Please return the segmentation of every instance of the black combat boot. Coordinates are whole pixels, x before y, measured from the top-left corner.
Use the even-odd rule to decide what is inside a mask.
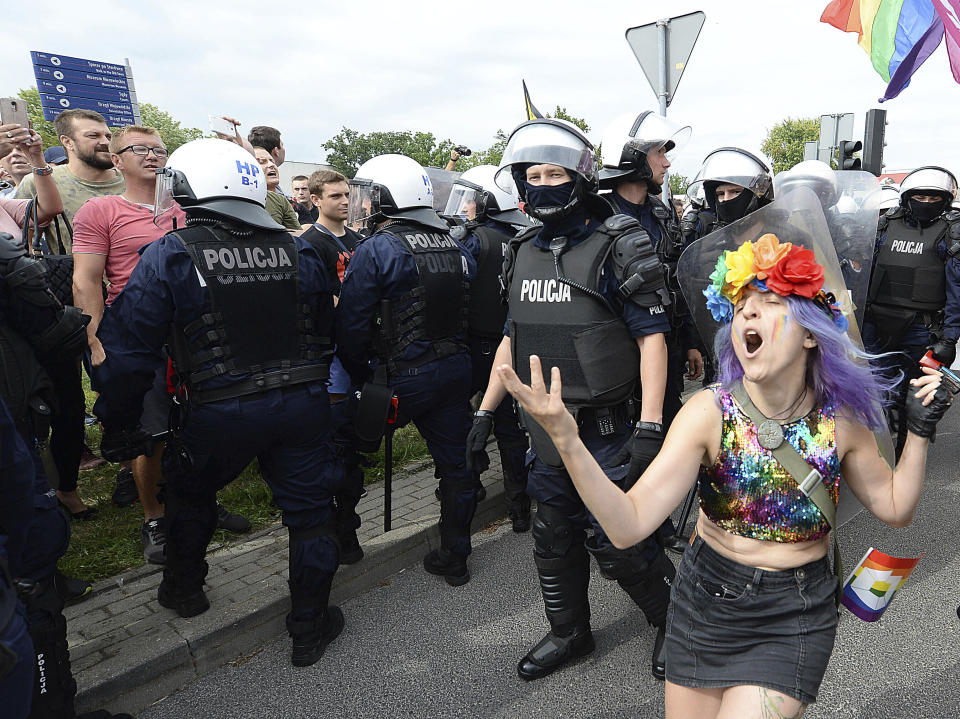
[[[345,622],[342,611],[336,606],[327,604],[332,578],[326,581],[320,588],[309,590],[289,582],[291,597],[291,611],[286,618],[286,625],[293,642],[291,659],[293,666],[306,667],[316,663],[322,656],[326,648],[343,630]]]
[[[173,569],[169,565],[164,569],[163,578],[158,588],[158,603],[166,608],[175,610],[180,617],[187,618],[199,615],[209,609],[210,604],[202,588],[208,571],[208,565],[204,560],[200,566],[187,571],[182,568]]]
[[[429,573],[443,577],[450,586],[461,586],[470,581],[470,575],[466,563],[466,558],[441,547],[428,553],[423,560],[424,569]]]
[[[517,666],[518,676],[527,681],[541,678],[548,675],[568,662],[590,653],[596,648],[589,621],[590,614],[587,593],[589,578],[589,558],[581,542],[574,543],[565,555],[557,557],[546,557],[535,553],[535,558],[547,617],[551,625],[551,631],[524,656]]]
[[[676,572],[672,563],[653,540],[648,540],[623,551],[612,546],[597,549],[593,538],[587,542],[587,549],[595,556],[602,571],[617,581],[643,612],[648,622],[658,629],[651,658],[651,673],[658,680],[665,679],[665,667],[663,645],[667,611],[670,599],[670,588]],[[654,555],[650,561],[646,557],[650,554]]]

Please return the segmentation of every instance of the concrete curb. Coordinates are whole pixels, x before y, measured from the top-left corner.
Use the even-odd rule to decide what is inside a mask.
[[[81,712],[99,708],[135,713],[230,661],[242,662],[267,642],[286,632],[284,618],[290,606],[286,584],[287,537],[285,528],[275,526],[253,534],[246,542],[216,550],[207,556],[211,569],[206,588],[212,609],[197,617],[185,620],[156,604],[156,589],[161,577],[158,567],[143,567],[98,583],[93,598],[66,610],[74,673],[80,688],[76,709]],[[368,498],[381,506],[379,516],[373,508],[360,513],[368,531],[359,533],[365,556],[358,564],[340,567],[334,581],[330,602],[339,603],[375,587],[400,570],[418,565],[428,551],[439,546],[438,519],[440,510],[433,496],[433,469],[432,465],[402,480],[405,494],[398,495],[397,478],[394,485],[394,529],[386,535],[382,533],[382,484],[368,486]],[[490,470],[483,475],[488,497],[479,504],[473,523],[474,534],[506,516],[502,476],[493,450]]]

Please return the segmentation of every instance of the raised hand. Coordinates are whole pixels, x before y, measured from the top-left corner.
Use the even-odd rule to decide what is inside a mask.
[[[532,354],[529,359],[531,382],[529,386],[522,383],[512,367],[506,364],[497,367],[497,372],[505,387],[524,409],[550,436],[559,451],[563,451],[567,444],[578,437],[578,429],[575,419],[565,407],[562,398],[562,386],[560,372],[557,367],[552,367],[550,391],[546,389],[538,356]]]

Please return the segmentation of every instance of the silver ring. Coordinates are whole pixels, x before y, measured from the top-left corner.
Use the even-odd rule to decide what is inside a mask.
[[[11,131],[7,131],[6,134],[6,135],[8,138],[12,138],[13,136]]]

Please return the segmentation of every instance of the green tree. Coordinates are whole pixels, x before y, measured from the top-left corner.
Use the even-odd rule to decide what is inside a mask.
[[[590,127],[584,119],[570,115],[564,107],[557,105],[553,115],[547,114],[544,116],[548,118],[553,117],[553,118],[566,120],[572,123],[582,130],[586,134],[590,132]]]
[[[185,143],[203,137],[203,131],[197,128],[185,127],[166,112],[149,103],[140,104],[141,124],[147,127],[152,127],[158,130],[169,152],[173,151]]]
[[[690,182],[689,178],[687,176],[680,174],[669,174],[669,184],[672,195],[685,195]]]
[[[149,103],[142,103],[140,107],[142,125],[156,128],[170,152],[185,143],[203,136],[203,132],[196,128],[185,127],[166,112]],[[20,89],[18,95],[27,101],[28,113],[32,128],[40,134],[45,148],[61,144],[52,121],[44,120],[39,91],[35,88]]]
[[[761,150],[772,159],[774,172],[778,173],[789,169],[803,160],[805,142],[819,140],[819,118],[788,118],[768,130],[766,138],[761,146]]]

